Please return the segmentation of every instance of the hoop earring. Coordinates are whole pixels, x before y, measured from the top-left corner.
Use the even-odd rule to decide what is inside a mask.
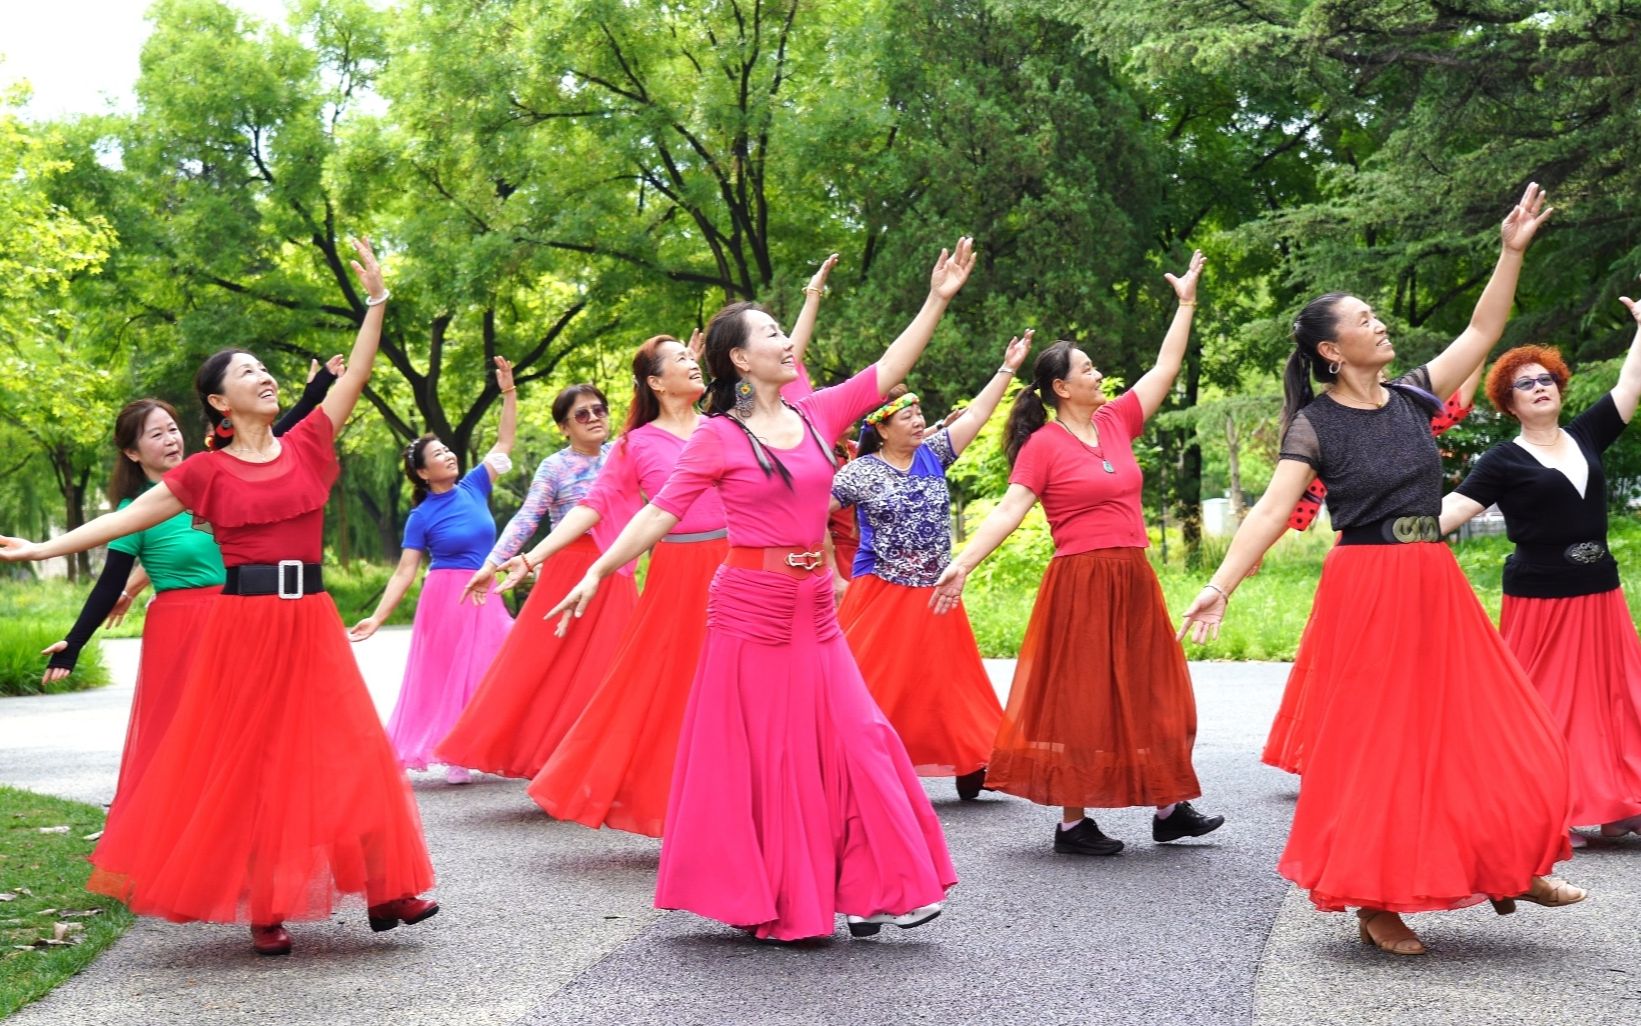
[[[752,413],[755,405],[755,390],[746,380],[742,379],[736,383],[734,390],[734,411],[738,417],[744,419]]]
[[[1332,375],[1337,375],[1340,369],[1340,364],[1331,361],[1328,366],[1328,372]]]

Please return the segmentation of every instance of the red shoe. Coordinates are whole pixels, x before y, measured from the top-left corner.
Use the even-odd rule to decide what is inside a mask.
[[[417,897],[407,897],[368,907],[369,925],[373,931],[380,932],[392,929],[401,924],[410,925],[420,922],[436,914],[440,908],[435,901]]]
[[[280,923],[268,925],[251,925],[250,930],[254,950],[260,955],[270,956],[285,955],[291,951],[292,943],[290,935]]]

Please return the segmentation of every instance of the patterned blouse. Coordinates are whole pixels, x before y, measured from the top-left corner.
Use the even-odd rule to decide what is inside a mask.
[[[605,442],[596,456],[582,454],[568,446],[541,460],[522,505],[505,526],[488,558],[491,563],[499,566],[521,551],[546,516],[549,528],[559,522],[570,509],[577,505],[591,488],[611,450],[613,443]]]
[[[852,460],[839,470],[833,483],[833,495],[842,505],[855,507],[861,539],[853,567],[853,575],[873,574],[889,582],[911,587],[932,587],[951,559],[950,522],[950,495],[944,471],[957,459],[948,429],[941,429],[917,447],[910,467],[902,472],[874,454]]]

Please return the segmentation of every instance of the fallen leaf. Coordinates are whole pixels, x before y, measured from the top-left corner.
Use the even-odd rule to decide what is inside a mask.
[[[79,923],[58,922],[54,924],[53,940],[60,941],[67,941],[72,938],[77,940],[76,935],[84,931],[84,925]]]
[[[60,825],[58,826],[46,827],[38,828],[38,832],[44,834],[67,834],[71,828],[67,825]]]
[[[15,888],[15,893],[22,895],[33,896],[31,890],[25,887],[19,887]]]
[[[96,841],[103,835],[103,831],[100,830],[82,837],[82,839],[86,841]]]
[[[35,914],[44,916],[47,915],[55,915],[58,910],[54,907],[37,911]]]
[[[104,910],[100,908],[92,908],[81,910],[63,910],[58,914],[63,918],[83,918],[96,916],[102,914]]]
[[[13,892],[0,892],[0,902],[8,902],[15,901],[19,895]]]

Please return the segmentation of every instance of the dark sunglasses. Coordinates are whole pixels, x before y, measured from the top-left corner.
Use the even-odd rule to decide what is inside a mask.
[[[1542,373],[1534,377],[1519,379],[1511,383],[1513,388],[1524,392],[1530,391],[1538,386],[1549,387],[1557,383],[1556,377],[1549,373]]]
[[[573,418],[577,423],[586,424],[596,420],[604,420],[608,414],[608,407],[603,404],[594,404],[594,405],[573,410]]]

